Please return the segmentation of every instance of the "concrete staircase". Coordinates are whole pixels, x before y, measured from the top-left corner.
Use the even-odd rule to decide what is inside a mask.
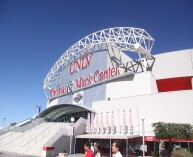
[[[8,132],[0,136],[0,152],[7,152],[23,154],[30,155],[41,156],[43,146],[55,146],[56,143],[62,138],[68,141],[68,145],[64,146],[65,145],[57,145],[55,152],[56,155],[60,152],[65,149],[69,151],[69,140],[72,134],[71,129],[72,125],[71,123],[57,122],[43,122],[27,130],[13,131]],[[80,118],[77,122],[73,124],[74,130],[75,135],[81,134],[85,132],[86,120],[82,118]]]

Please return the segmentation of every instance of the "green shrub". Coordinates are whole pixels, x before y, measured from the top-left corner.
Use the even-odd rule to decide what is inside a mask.
[[[191,153],[185,149],[181,149],[183,148],[175,150],[174,150],[171,155],[171,157],[193,157]]]

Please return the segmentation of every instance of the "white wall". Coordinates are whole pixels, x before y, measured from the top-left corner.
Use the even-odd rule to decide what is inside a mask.
[[[161,79],[177,77],[189,76],[193,76],[193,71],[192,66],[193,68],[192,61],[192,57],[193,49],[186,49],[188,50],[183,50],[166,53],[159,54],[153,56],[156,58],[155,63],[153,67],[152,73],[156,79]]]
[[[93,105],[93,109],[97,112],[101,112],[105,113],[107,112],[111,113],[114,110],[115,124],[117,127],[119,123],[119,118],[120,120],[120,124],[122,124],[122,117],[123,110],[125,110],[128,117],[129,110],[131,109],[132,111],[132,117],[134,130],[134,134],[137,134],[141,127],[141,116],[144,115],[145,117],[145,135],[153,135],[153,129],[151,125],[152,123],[159,122],[165,122],[186,123],[193,124],[193,118],[192,120],[193,114],[193,90],[188,90],[190,91],[183,91],[169,92],[161,93],[150,95],[137,96],[122,98],[112,99],[109,101],[104,101],[94,102]],[[118,110],[120,114],[118,116]],[[139,128],[138,126],[138,122],[140,126]],[[127,125],[128,123],[128,118],[127,119]],[[110,114],[109,117],[110,118]],[[110,123],[110,119],[109,120]]]
[[[111,99],[132,96],[140,95],[151,94],[157,93],[157,86],[155,80],[152,75],[151,72],[145,72],[143,73],[139,73],[132,76],[126,76],[126,77],[114,80],[113,81],[106,84],[106,97],[110,97]]]

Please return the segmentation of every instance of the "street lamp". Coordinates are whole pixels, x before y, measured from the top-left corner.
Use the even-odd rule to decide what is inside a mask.
[[[143,144],[142,147],[143,145],[142,151],[143,149],[143,157],[145,156],[145,150],[144,137],[144,122],[145,118],[143,114],[141,117],[142,123],[142,138]]]
[[[71,123],[74,123],[75,120],[74,117],[71,117]]]
[[[70,127],[70,156],[72,153],[72,138],[74,134],[74,124],[71,124]],[[72,122],[70,123],[74,123],[75,120],[74,117],[71,117],[70,121]]]
[[[188,144],[188,151],[190,151],[189,146],[189,142],[190,134],[190,130],[186,130],[187,134]]]

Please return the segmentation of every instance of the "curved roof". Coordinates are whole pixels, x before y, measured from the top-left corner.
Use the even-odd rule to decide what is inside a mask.
[[[63,54],[56,62],[51,69],[47,75],[44,81],[44,89],[50,90],[56,86],[61,80],[61,74],[64,68],[66,67],[73,61],[88,53],[88,51],[87,50],[95,45],[107,43],[109,43],[116,47],[120,50],[123,51],[127,51],[138,52],[136,53],[142,54],[146,57],[150,57],[151,55],[150,53],[153,46],[154,40],[144,29],[129,27],[114,27],[116,28],[111,28],[102,30],[91,34],[85,37],[77,42],[73,45],[66,51]]]
[[[46,109],[38,115],[40,116],[38,117],[44,117],[50,119],[56,119],[62,116],[63,115],[71,113],[76,113],[86,111],[94,112],[94,110],[90,109],[90,108],[77,105],[67,104],[63,104],[61,105],[57,105],[50,107]]]

